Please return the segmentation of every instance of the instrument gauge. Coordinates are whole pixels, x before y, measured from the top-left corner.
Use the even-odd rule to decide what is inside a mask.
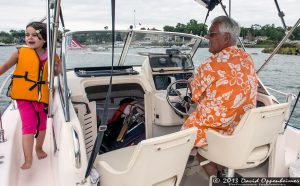
[[[162,65],[166,65],[167,63],[167,62],[166,58],[162,58],[162,57],[158,59],[158,62]]]

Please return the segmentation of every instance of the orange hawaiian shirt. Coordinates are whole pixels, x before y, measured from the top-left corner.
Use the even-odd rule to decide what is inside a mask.
[[[223,134],[230,135],[238,124],[241,118],[246,111],[252,108],[256,107],[256,100],[258,80],[252,59],[250,55],[235,46],[231,46],[222,50],[222,51],[207,59],[200,65],[191,84],[192,90],[192,100],[198,104],[196,110],[188,117],[183,126],[183,129],[187,128],[198,127],[197,138],[195,142],[195,146],[199,147],[207,145],[206,138],[206,133],[209,128]]]

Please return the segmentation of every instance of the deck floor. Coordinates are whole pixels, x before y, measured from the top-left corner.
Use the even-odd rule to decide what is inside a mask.
[[[53,186],[55,185],[54,180],[51,161],[53,152],[53,150],[51,146],[53,144],[51,141],[51,135],[52,131],[51,130],[52,126],[48,125],[44,144],[44,148],[45,152],[49,155],[44,159],[38,161],[37,156],[34,149],[33,154],[33,163],[31,169],[25,170],[19,169],[18,184],[16,185],[21,186]],[[21,167],[21,163],[22,165],[24,161],[24,157],[22,149],[20,152],[21,161],[19,167]]]

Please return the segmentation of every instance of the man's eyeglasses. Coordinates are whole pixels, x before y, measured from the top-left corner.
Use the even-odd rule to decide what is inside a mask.
[[[206,35],[206,36],[211,37],[213,37],[218,34],[221,34],[221,32],[212,32],[208,31]]]

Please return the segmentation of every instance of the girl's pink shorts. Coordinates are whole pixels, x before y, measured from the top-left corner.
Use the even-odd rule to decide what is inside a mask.
[[[46,129],[47,115],[44,110],[45,107],[43,103],[32,101],[21,100],[17,100],[17,103],[21,118],[22,122],[22,134],[35,134],[37,131],[38,122],[40,122],[39,131],[47,130]],[[38,118],[39,116],[39,120]]]

